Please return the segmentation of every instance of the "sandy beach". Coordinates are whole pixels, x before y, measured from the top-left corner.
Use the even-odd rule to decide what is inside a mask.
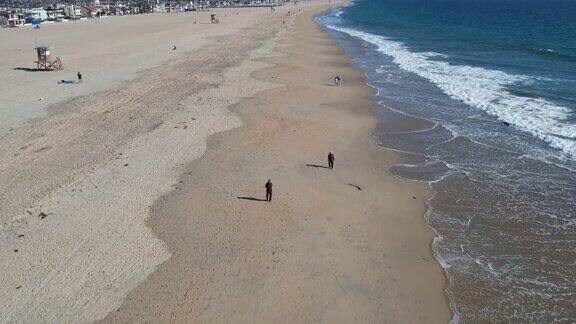
[[[0,112],[3,118],[0,128],[0,136],[31,118],[46,116],[45,108],[67,99],[119,87],[123,81],[135,79],[144,71],[187,53],[193,55],[194,51],[215,41],[217,37],[229,35],[255,23],[265,16],[273,15],[268,8],[231,8],[208,11],[137,15],[73,21],[61,23],[43,24],[39,31],[29,27],[13,29],[4,29],[0,31],[0,51],[4,53],[0,68],[1,72],[0,77]],[[51,55],[61,57],[65,69],[48,73],[34,71],[36,67],[36,46],[50,46]],[[61,85],[58,80],[75,80],[77,70],[83,74],[85,86]],[[216,29],[210,22],[211,13],[216,14],[222,22]],[[178,46],[176,51],[171,50],[173,45]]]
[[[112,18],[108,21],[48,26],[40,30],[49,39],[66,41],[54,49],[63,58],[66,70],[52,73],[12,70],[34,59],[15,55],[2,64],[2,82],[12,77],[9,88],[1,88],[0,98],[15,93],[10,104],[0,100],[0,113],[7,116],[0,141],[0,212],[0,276],[6,288],[0,291],[0,322],[36,323],[41,322],[180,322],[373,322],[446,323],[451,316],[444,294],[445,279],[431,252],[433,233],[423,221],[424,203],[430,194],[426,184],[393,177],[387,167],[401,161],[396,153],[377,147],[371,135],[377,122],[372,113],[372,88],[365,85],[363,73],[351,67],[345,54],[313,21],[313,16],[334,4],[314,2],[282,7],[275,11],[264,8],[215,10],[223,23],[217,26],[205,24],[209,13],[152,15]],[[86,82],[64,89],[55,81],[73,76],[81,68]],[[274,200],[264,203],[264,183],[270,178],[274,184]],[[337,163],[333,170],[325,168],[328,150],[334,149]],[[0,40],[21,39],[16,30],[0,34]],[[80,42],[89,34],[95,35],[83,45],[72,50],[69,44]],[[32,52],[28,45],[16,43],[14,50]],[[336,73],[344,79],[341,87],[332,86]],[[117,33],[119,26],[133,26],[125,33]],[[30,43],[33,30],[24,30]],[[172,42],[179,46],[176,52],[170,50]]]

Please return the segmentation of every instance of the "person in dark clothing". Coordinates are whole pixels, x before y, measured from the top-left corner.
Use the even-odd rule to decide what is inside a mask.
[[[273,190],[272,189],[273,185],[271,181],[272,180],[268,180],[266,184],[265,183],[266,193],[266,200],[269,202],[271,202],[272,198],[272,194]]]
[[[328,165],[330,169],[333,169],[334,165],[335,157],[333,151],[330,151],[328,155]]]
[[[77,74],[77,78],[79,83],[82,83],[82,75],[78,70]]]

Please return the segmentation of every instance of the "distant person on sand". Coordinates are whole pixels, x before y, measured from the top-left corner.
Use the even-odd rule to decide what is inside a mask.
[[[77,78],[79,83],[80,83],[84,82],[82,80],[82,75],[78,70],[77,74]]]
[[[177,49],[176,45],[173,45],[173,46],[172,50],[176,50]]]
[[[330,150],[327,157],[328,161],[328,165],[330,169],[333,169],[334,165],[335,158],[334,154],[332,150]]]
[[[337,75],[334,79],[335,84],[336,86],[340,86],[341,82],[341,78],[338,76]]]
[[[273,185],[270,179],[269,179],[265,185],[266,191],[266,200],[269,202],[271,202],[272,198],[272,194],[273,190],[272,189]]]

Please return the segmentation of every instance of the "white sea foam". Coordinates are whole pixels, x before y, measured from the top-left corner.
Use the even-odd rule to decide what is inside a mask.
[[[453,65],[436,58],[445,56],[441,54],[431,52],[421,53],[410,52],[403,43],[391,40],[385,37],[347,28],[329,25],[327,27],[347,34],[376,46],[378,51],[393,58],[394,62],[405,70],[416,74],[434,83],[448,95],[469,105],[483,110],[503,121],[507,122],[524,131],[528,132],[546,142],[552,147],[561,151],[566,158],[576,159],[576,125],[566,122],[571,113],[567,107],[562,107],[540,98],[532,98],[515,96],[506,90],[507,86],[520,83],[528,83],[534,80],[526,76],[513,75],[500,71],[461,65]]]

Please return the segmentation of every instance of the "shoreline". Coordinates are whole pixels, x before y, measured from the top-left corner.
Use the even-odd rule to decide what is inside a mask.
[[[385,150],[393,152],[400,158],[400,161],[389,165],[388,172],[392,176],[402,180],[418,183],[423,183],[427,185],[429,196],[424,202],[425,208],[423,215],[423,220],[424,224],[433,234],[430,244],[430,251],[438,265],[442,270],[444,285],[443,294],[451,315],[450,323],[458,323],[460,316],[456,308],[449,288],[450,280],[447,273],[447,264],[434,246],[441,238],[440,234],[429,222],[428,218],[432,210],[432,202],[434,195],[432,184],[440,179],[434,181],[423,179],[412,178],[398,174],[392,170],[392,168],[403,167],[411,167],[425,162],[425,156],[418,153],[398,149],[379,143],[378,132],[390,127],[396,132],[403,132],[431,130],[439,124],[429,119],[409,114],[400,110],[395,109],[387,105],[381,104],[386,111],[380,112],[381,116],[377,118],[374,110],[374,116],[378,121],[371,135],[375,145]],[[346,42],[355,42],[354,37],[333,29],[316,21],[317,17],[321,16],[325,12],[320,12],[314,18],[316,24],[333,39],[335,45],[341,47],[350,61],[350,65],[362,72],[362,68],[356,65],[353,60],[344,48],[345,44],[340,44],[336,38],[336,34],[342,34],[338,37],[343,37],[347,39]],[[378,95],[379,88],[375,84],[371,84],[365,77],[365,84],[373,90],[373,101]],[[375,101],[373,105],[375,108],[378,104]],[[360,46],[357,44],[351,46]]]
[[[310,132],[302,115],[308,116],[329,111],[309,111],[293,107],[271,108],[287,100],[283,91],[293,92],[289,97],[296,100],[298,94],[308,97],[302,87],[317,87],[318,80],[296,80],[311,71],[289,65],[296,53],[284,49],[302,44],[296,55],[303,55],[301,46],[310,50],[320,43],[324,54],[317,64],[324,63],[345,70],[346,87],[352,87],[354,95],[347,93],[344,105],[336,102],[337,114],[359,120],[364,133],[345,128],[365,146],[371,147],[370,154],[383,155],[387,165],[401,161],[398,155],[377,145],[370,135],[377,118],[372,114],[371,89],[365,84],[362,72],[352,66],[342,51],[312,19],[315,14],[306,13],[306,17],[298,16],[298,25],[290,25],[289,33],[290,43],[280,40],[274,57],[258,60],[274,65],[252,73],[258,80],[277,83],[283,87],[259,92],[251,98],[243,100],[231,110],[243,120],[244,126],[209,136],[206,154],[187,165],[180,190],[171,192],[153,205],[154,212],[147,222],[157,236],[167,243],[173,256],[131,294],[122,307],[110,315],[104,322],[146,321],[209,322],[251,321],[351,321],[408,319],[412,322],[447,322],[451,317],[447,299],[444,293],[444,274],[432,255],[432,230],[424,221],[424,202],[430,193],[426,185],[398,179],[404,189],[419,196],[407,204],[421,203],[417,213],[410,214],[426,235],[417,249],[420,257],[405,251],[391,264],[403,270],[372,269],[378,272],[389,271],[393,274],[364,273],[364,278],[349,278],[358,268],[344,275],[334,273],[334,278],[323,278],[326,282],[319,285],[315,283],[302,284],[310,275],[322,277],[316,270],[302,271],[311,256],[302,251],[318,244],[316,235],[331,236],[330,240],[342,239],[337,233],[326,229],[333,218],[310,204],[315,213],[307,216],[322,218],[314,221],[298,214],[306,211],[289,205],[289,201],[302,203],[304,199],[293,192],[280,192],[281,207],[259,205],[260,184],[253,179],[246,179],[245,175],[257,175],[264,169],[282,172],[287,167],[315,180],[321,167],[300,165],[283,166],[276,156],[267,155],[266,151],[271,150],[278,155],[277,146],[262,139],[259,129],[275,138],[295,136],[291,133]],[[351,293],[350,288],[372,277],[386,277],[385,289],[376,293],[366,286]],[[295,144],[280,140],[284,151],[299,151],[312,158],[309,142],[303,146],[305,153]],[[407,256],[420,262],[424,259],[432,263],[405,277],[403,272],[409,272],[414,260],[406,260]],[[363,101],[361,112],[346,107],[351,99]],[[325,305],[311,309],[300,302],[301,298]],[[304,238],[297,234],[310,225],[321,233],[306,233]],[[356,250],[370,249],[369,244],[354,248],[345,255],[355,258]],[[315,42],[302,42],[300,35],[313,33]],[[323,258],[343,258],[332,251],[323,251]],[[430,285],[430,278],[435,285],[420,296],[422,285]],[[347,260],[337,260],[346,268],[358,266]],[[338,307],[334,307],[322,294],[336,298]],[[392,287],[399,280],[393,276],[402,276],[404,287]],[[412,242],[402,242],[397,248],[404,251]],[[322,138],[327,129],[311,131]],[[270,161],[271,166],[251,161],[261,159]],[[235,200],[237,195],[248,195],[248,201]],[[279,220],[266,219],[266,213],[273,213]],[[384,290],[401,289],[398,296]],[[408,299],[402,291],[414,288]],[[265,146],[264,150],[251,150],[252,146]],[[259,240],[260,231],[266,232],[266,239]],[[292,289],[288,283],[304,286]],[[344,163],[345,167],[359,167],[354,164]],[[229,187],[238,188],[241,192],[229,191]],[[341,271],[332,266],[323,270]],[[373,301],[374,293],[382,300]],[[290,114],[290,109],[297,109],[296,114]],[[315,72],[308,61],[307,68]],[[343,224],[351,220],[338,219]],[[401,206],[411,210],[414,206]],[[232,174],[224,171],[233,168]],[[430,296],[438,296],[441,302]],[[385,178],[393,177],[386,172]],[[322,200],[331,200],[323,195]]]

